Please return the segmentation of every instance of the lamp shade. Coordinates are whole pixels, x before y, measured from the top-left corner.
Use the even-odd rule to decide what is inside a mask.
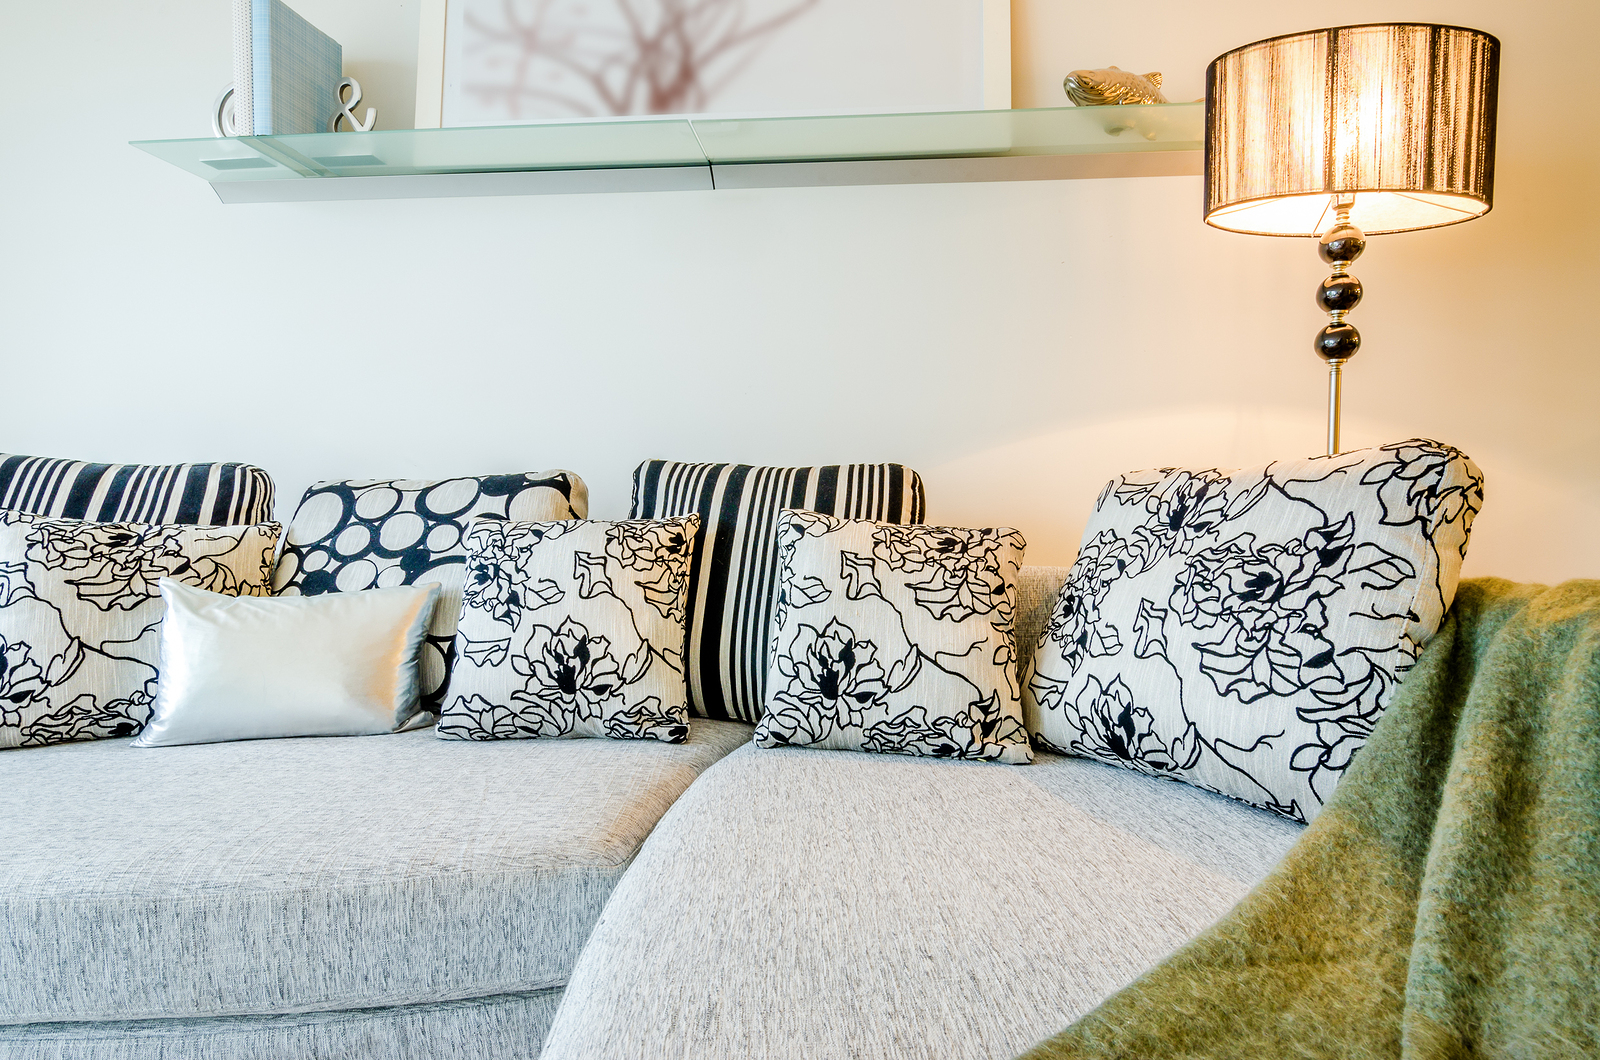
[[[1214,59],[1207,71],[1205,222],[1221,229],[1262,235],[1317,236],[1333,223],[1332,197],[1353,197],[1350,221],[1371,236],[1467,221],[1489,211],[1492,201],[1500,41],[1481,31],[1447,26],[1409,23],[1347,26],[1286,35],[1243,46]]]

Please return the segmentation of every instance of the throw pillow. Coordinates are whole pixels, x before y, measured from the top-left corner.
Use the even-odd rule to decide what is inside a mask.
[[[213,528],[43,519],[17,512],[0,512],[0,747],[35,746],[66,741],[135,735],[147,719],[157,690],[162,603],[157,582],[163,577],[228,595],[267,595],[279,530],[276,524]]]
[[[1396,684],[1439,625],[1455,591],[1472,521],[1481,505],[1483,476],[1464,453],[1432,441],[1415,441],[1238,471],[1168,469],[1121,476],[1102,491],[1038,651],[1024,701],[1028,724],[1042,746],[1205,787],[1304,822],[1313,818],[1380,717]]]
[[[778,521],[779,591],[766,700],[754,740],[760,747],[803,746],[1021,763],[1032,759],[1021,715],[1013,626],[1024,539],[1016,530],[899,526],[868,521],[845,521],[812,512],[783,511]]]
[[[395,731],[417,712],[420,699],[418,656],[440,588],[435,584],[306,597],[255,598],[216,594],[163,577],[158,585],[167,608],[160,632],[160,681],[151,718],[134,745],[148,747],[295,736],[367,735]]]
[[[599,736],[684,742],[689,731],[683,653],[689,571],[699,517],[693,515],[665,521],[479,522],[469,531],[464,598],[456,640],[457,667],[436,734],[442,738],[487,740],[514,737]]]
[[[0,507],[48,517],[95,521],[230,526],[264,524],[273,518],[274,485],[265,470],[242,463],[206,463],[165,465],[97,464],[65,459],[0,454]]]
[[[662,519],[696,512],[702,519],[691,572],[687,661],[691,709],[700,715],[753,722],[759,717],[764,695],[777,571],[774,537],[779,512],[784,508],[812,510],[839,517],[902,524],[922,523],[925,511],[924,485],[916,472],[897,464],[862,464],[788,468],[649,460],[635,470],[631,518]]]
[[[465,533],[473,518],[488,516],[531,521],[582,519],[588,514],[587,488],[572,472],[558,471],[431,480],[355,480],[320,482],[308,488],[289,525],[273,586],[280,595],[312,595],[433,582],[442,588],[422,656],[423,709],[436,712],[444,696],[453,660],[451,652],[460,606]]]

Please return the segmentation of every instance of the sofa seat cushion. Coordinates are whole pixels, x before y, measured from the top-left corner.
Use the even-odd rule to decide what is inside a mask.
[[[0,1025],[0,1055],[9,1060],[334,1060],[534,1060],[560,1001],[561,987],[509,995],[379,1008],[271,1015]]]
[[[389,1006],[533,991],[562,985],[614,885],[664,811],[704,769],[751,737],[748,725],[696,720],[687,744],[601,740],[470,743],[437,740],[430,730],[361,738],[320,738],[142,749],[121,740],[4,752],[0,761],[8,812],[0,820],[0,1023],[249,1015]]]
[[[1269,870],[1299,835],[1302,826],[1209,793],[1080,759],[1041,755],[1034,766],[1003,770],[977,763],[906,759],[853,752],[747,747],[710,769],[666,815],[617,889],[569,981],[541,1060],[599,1060],[603,1058],[1010,1057],[1072,1021],[1212,922]]]

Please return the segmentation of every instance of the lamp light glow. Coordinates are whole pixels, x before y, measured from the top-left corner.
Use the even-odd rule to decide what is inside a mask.
[[[1426,24],[1379,24],[1331,28],[1277,37],[1244,46],[1216,58],[1207,70],[1206,221],[1216,227],[1252,234],[1317,237],[1333,219],[1330,196],[1355,195],[1350,221],[1371,236],[1434,227],[1479,217],[1492,207],[1499,41],[1477,30]]]

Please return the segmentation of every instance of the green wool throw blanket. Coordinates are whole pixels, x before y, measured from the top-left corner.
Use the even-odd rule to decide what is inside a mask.
[[[1453,607],[1325,808],[1276,869],[1216,925],[1070,1027],[1026,1053],[1024,1060],[1214,1058],[1250,1060],[1600,1057],[1600,581],[1569,582],[1553,589],[1486,578],[1461,584]]]

